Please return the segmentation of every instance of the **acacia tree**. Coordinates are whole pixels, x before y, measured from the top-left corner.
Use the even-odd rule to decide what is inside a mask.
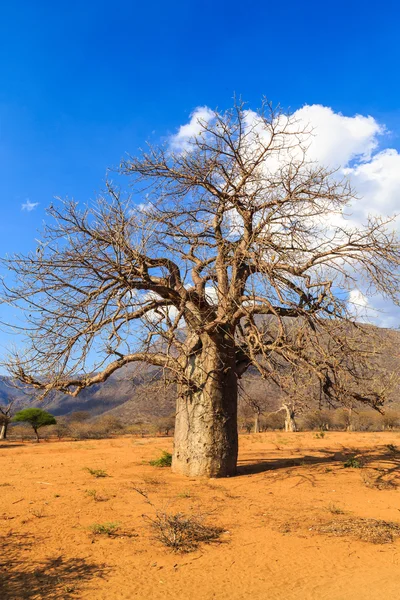
[[[55,424],[57,423],[53,415],[39,408],[32,407],[32,408],[23,409],[16,413],[12,420],[14,422],[25,422],[29,423],[32,427],[35,433],[38,444],[40,439],[38,430],[43,427]]]
[[[215,112],[209,120],[198,122],[199,131],[181,148],[158,145],[122,162],[119,173],[130,179],[129,195],[109,182],[105,193],[93,204],[80,208],[76,202],[64,201],[48,209],[51,219],[34,254],[13,256],[5,262],[18,283],[4,283],[6,302],[25,308],[27,321],[27,351],[13,353],[7,362],[11,376],[46,393],[56,389],[74,396],[86,387],[103,382],[118,369],[134,361],[160,366],[177,385],[177,400],[173,470],[192,476],[230,476],[236,472],[238,446],[237,423],[238,380],[251,364],[267,379],[282,362],[296,366],[320,383],[326,398],[344,397],[343,357],[357,355],[365,363],[369,352],[354,345],[350,324],[355,320],[347,310],[346,293],[360,277],[374,290],[396,300],[400,251],[396,235],[390,232],[390,220],[372,216],[362,228],[347,220],[344,212],[354,196],[347,181],[341,181],[334,172],[307,159],[308,132],[292,119],[265,102],[257,113],[250,113],[240,101],[229,112]],[[378,408],[382,403],[381,393],[373,389],[360,393],[356,385],[350,385],[349,394]],[[346,321],[346,329],[336,326]]]

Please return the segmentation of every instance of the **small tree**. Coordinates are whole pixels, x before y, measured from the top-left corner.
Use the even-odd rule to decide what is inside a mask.
[[[175,419],[175,415],[173,414],[166,417],[162,417],[158,419],[155,423],[158,433],[162,435],[169,436],[170,432],[170,431],[174,429]]]
[[[39,441],[39,435],[38,430],[42,427],[57,424],[56,420],[53,415],[39,408],[27,408],[16,413],[12,420],[14,422],[25,422],[29,423],[32,427],[35,433],[38,443]]]
[[[268,381],[269,385],[261,378],[257,372],[250,373],[242,379],[240,387],[240,397],[245,404],[249,407],[250,411],[242,416],[254,418],[254,423],[252,430],[258,434],[261,430],[261,419],[264,414],[272,411],[276,404],[276,397],[279,390]]]

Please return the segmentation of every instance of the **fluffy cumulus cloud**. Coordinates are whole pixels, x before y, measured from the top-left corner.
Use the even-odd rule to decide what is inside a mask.
[[[28,198],[25,203],[22,203],[21,208],[21,210],[29,212],[33,211],[39,204],[38,202],[31,202]]]
[[[309,151],[309,158],[320,162],[331,167],[345,167],[352,159],[363,160],[369,160],[373,152],[378,147],[378,136],[384,133],[385,129],[371,116],[356,115],[351,118],[335,112],[330,108],[320,105],[307,105],[295,112],[294,116],[301,124],[308,125],[312,132],[312,136]]]
[[[214,112],[207,107],[197,107],[191,115],[189,123],[181,126],[176,134],[171,137],[170,144],[172,150],[180,152],[181,151],[190,151],[190,140],[194,137],[200,134],[203,129],[202,124],[206,124],[214,117]]]
[[[400,153],[395,149],[380,149],[380,144],[387,134],[385,126],[369,115],[358,115],[348,116],[335,112],[329,107],[315,104],[304,106],[295,112],[296,127],[312,132],[307,141],[309,159],[320,163],[329,168],[337,169],[337,174],[348,178],[357,196],[351,207],[351,220],[357,224],[364,223],[369,215],[378,215],[390,216],[400,210]],[[383,298],[376,296],[367,298],[360,285],[360,290],[355,289],[349,293],[349,307],[361,320],[374,322],[385,327],[400,326],[400,309],[395,309]],[[171,137],[171,148],[176,151],[190,151],[190,139],[199,134],[201,130],[201,122],[209,122],[213,117],[213,112],[207,107],[199,107],[192,113],[189,123],[180,127],[176,135]],[[254,112],[247,111],[246,119],[250,125],[257,117]],[[395,223],[400,235],[400,218]]]

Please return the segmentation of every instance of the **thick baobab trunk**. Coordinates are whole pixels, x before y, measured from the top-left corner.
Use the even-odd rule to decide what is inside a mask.
[[[8,423],[4,422],[3,422],[0,429],[0,440],[3,440],[7,438],[7,433]]]
[[[237,409],[238,386],[235,365],[235,349],[229,337],[222,336],[216,342],[206,338],[203,342],[202,349],[190,358],[190,364],[188,372],[192,385],[180,385],[178,392],[174,444],[174,453],[172,467],[174,471],[188,476],[223,477],[235,475],[236,471],[238,450]]]
[[[295,418],[295,412],[290,407],[286,406],[284,406],[285,410],[285,431],[288,432],[296,432],[297,428]]]

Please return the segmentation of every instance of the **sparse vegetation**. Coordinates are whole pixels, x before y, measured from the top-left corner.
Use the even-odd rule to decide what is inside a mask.
[[[158,459],[152,460],[148,463],[152,466],[159,467],[171,467],[172,463],[172,454],[168,452],[164,451],[163,451],[161,455]]]
[[[147,485],[152,486],[156,486],[165,485],[165,481],[151,477],[143,477],[143,482]]]
[[[353,456],[349,458],[345,461],[343,466],[346,468],[349,468],[358,469],[363,467],[363,463],[360,459]]]
[[[188,499],[193,498],[193,494],[189,491],[191,490],[186,490],[178,494],[179,499],[180,498],[184,498]]]
[[[87,467],[84,469],[96,478],[104,478],[109,477],[109,476],[105,470],[101,469],[94,469]]]
[[[146,491],[140,488],[134,488],[145,500],[147,504],[151,506],[156,514],[152,517],[144,514],[143,517],[150,525],[154,533],[154,537],[165,546],[176,552],[186,553],[197,549],[200,544],[205,543],[217,542],[224,530],[220,527],[207,524],[205,520],[206,515],[200,513],[188,515],[181,512],[176,513],[158,509],[154,505],[150,500]]]
[[[334,503],[330,503],[328,507],[328,511],[333,514],[345,514],[345,511],[335,504]]]
[[[325,523],[313,528],[320,533],[327,533],[339,537],[346,536],[350,536],[363,541],[379,544],[392,543],[394,539],[400,537],[400,524],[398,523],[381,520],[361,518],[340,519]]]
[[[85,491],[85,495],[93,499],[94,501],[99,502],[103,502],[108,500],[108,498],[106,498],[98,494],[98,492],[94,489],[88,489],[86,490]]]
[[[149,521],[157,539],[165,546],[177,552],[189,552],[195,550],[202,543],[209,543],[214,542],[219,539],[223,531],[222,527],[213,526],[205,524],[203,515],[186,515],[183,513],[171,513],[158,510],[154,518],[146,515],[145,518]]]
[[[95,523],[89,526],[89,530],[95,535],[104,535],[111,536],[115,535],[119,527],[119,523],[115,522],[106,522],[104,523]]]

